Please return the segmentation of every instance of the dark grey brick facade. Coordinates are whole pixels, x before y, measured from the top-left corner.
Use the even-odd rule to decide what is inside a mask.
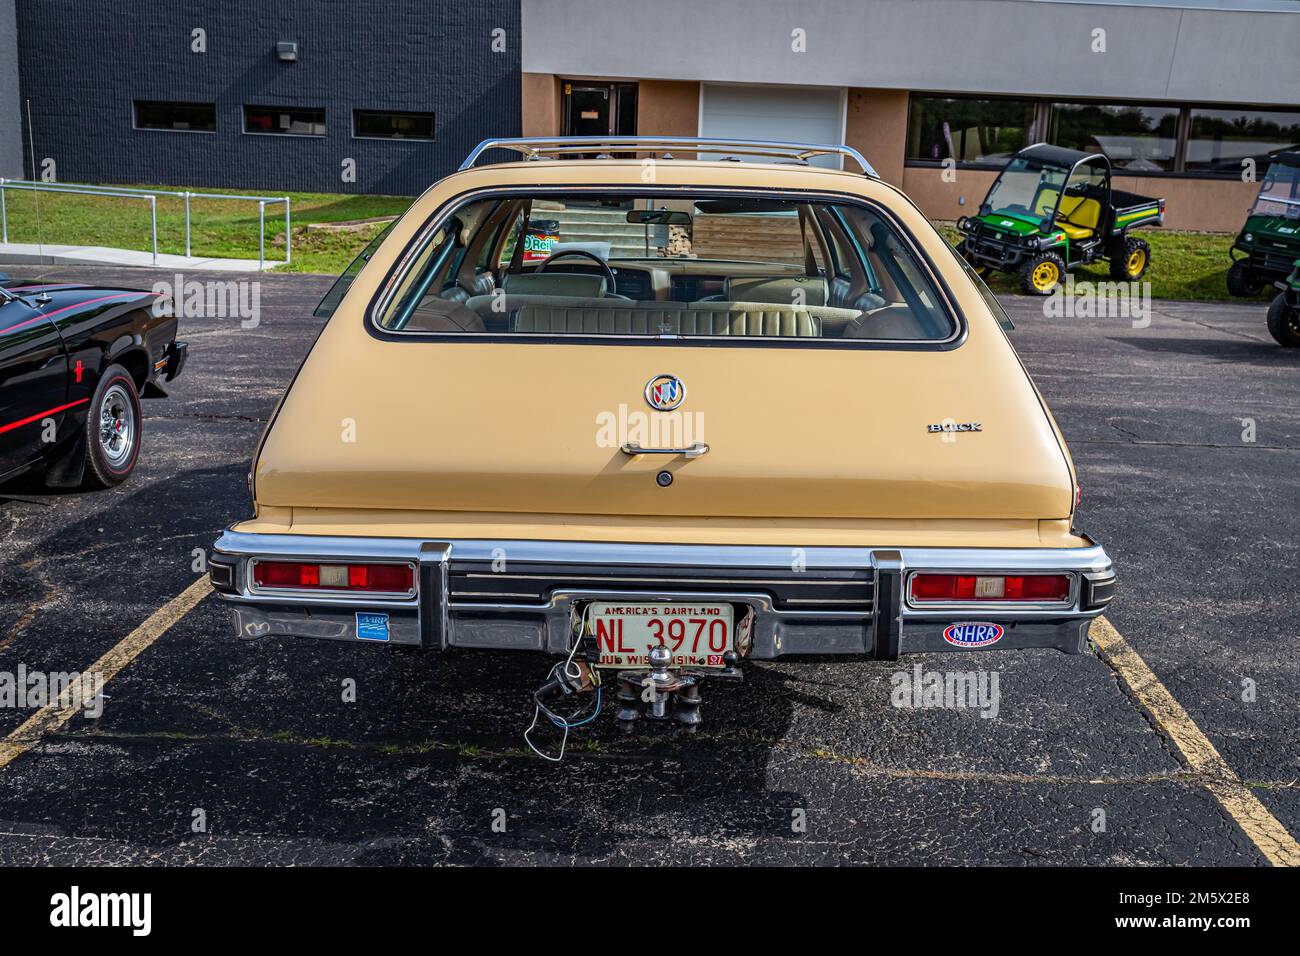
[[[14,0],[0,0],[0,177],[11,178],[22,178],[22,134]]]
[[[21,96],[30,99],[37,160],[54,159],[59,181],[198,185],[216,187],[412,195],[455,168],[477,141],[491,136],[518,135],[520,127],[519,0],[231,0],[98,2],[94,0],[16,0]],[[322,138],[244,134],[243,105],[324,107],[328,134]],[[134,100],[216,103],[216,133],[135,130]],[[353,108],[435,113],[435,141],[374,140],[353,137]],[[297,42],[298,62],[284,64],[274,54],[277,41]],[[191,52],[193,29],[206,30],[207,53]],[[342,181],[344,160],[355,160],[356,182]],[[495,35],[505,52],[492,49]]]

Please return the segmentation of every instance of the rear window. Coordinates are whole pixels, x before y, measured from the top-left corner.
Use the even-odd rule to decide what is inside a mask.
[[[512,194],[477,200],[459,207],[416,239],[381,292],[373,314],[378,329],[398,333],[557,338],[782,340],[794,344],[821,341],[941,342],[954,338],[959,330],[926,265],[892,222],[863,204],[788,197],[702,194],[694,197],[673,194]]]

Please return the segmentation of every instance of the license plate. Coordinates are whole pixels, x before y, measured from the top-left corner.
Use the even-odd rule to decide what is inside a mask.
[[[599,602],[591,604],[588,612],[591,633],[595,636],[599,654],[597,666],[608,668],[643,668],[649,666],[649,651],[653,646],[664,645],[673,653],[675,667],[725,667],[723,656],[734,645],[733,608],[727,604],[689,605]]]

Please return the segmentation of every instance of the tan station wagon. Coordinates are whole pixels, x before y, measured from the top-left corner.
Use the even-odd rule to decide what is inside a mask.
[[[282,635],[419,646],[541,652],[561,657],[537,701],[560,727],[546,695],[618,684],[619,716],[698,721],[701,680],[740,675],[744,662],[817,655],[895,659],[900,653],[1025,648],[1083,652],[1089,623],[1112,597],[1115,576],[1105,551],[1072,524],[1079,497],[1072,463],[1056,424],[1005,335],[1006,317],[994,298],[904,194],[879,179],[858,152],[843,146],[636,137],[623,139],[512,139],[481,143],[459,171],[434,185],[348,269],[321,305],[329,320],[274,414],[252,463],[253,518],[234,524],[216,543],[210,572],[242,638]],[[523,161],[478,165],[484,152],[513,149]],[[849,161],[861,172],[817,165]]]

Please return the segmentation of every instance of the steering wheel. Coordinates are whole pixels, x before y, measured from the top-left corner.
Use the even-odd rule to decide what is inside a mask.
[[[591,259],[601,267],[607,279],[609,295],[617,295],[617,280],[608,262],[595,253],[581,249],[569,249],[554,253],[541,262],[535,269],[535,274],[541,274],[552,262],[565,257],[578,256]]]

